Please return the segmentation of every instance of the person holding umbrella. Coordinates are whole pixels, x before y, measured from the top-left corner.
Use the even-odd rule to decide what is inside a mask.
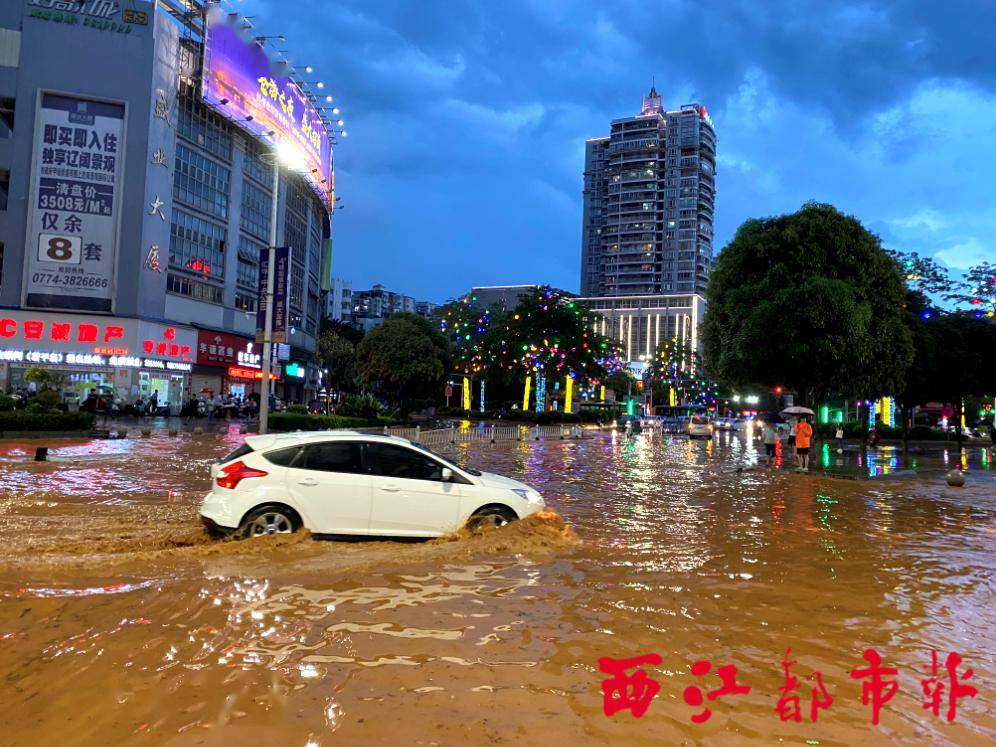
[[[815,415],[811,409],[799,406],[791,406],[781,411],[782,415],[800,416],[797,424],[794,429],[795,451],[798,470],[809,471],[809,450],[813,433],[813,428],[808,421],[809,417]]]
[[[798,466],[800,470],[808,471],[809,467],[809,451],[813,430],[812,426],[809,424],[807,416],[803,415],[800,420],[796,428],[796,457]]]

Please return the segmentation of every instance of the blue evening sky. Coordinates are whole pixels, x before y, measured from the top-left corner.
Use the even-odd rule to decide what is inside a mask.
[[[266,34],[286,34],[286,47],[298,65],[310,64],[340,105],[349,135],[336,149],[337,187],[346,208],[333,218],[334,274],[363,289],[379,281],[390,289],[438,302],[463,293],[473,284],[548,283],[575,292],[578,287],[584,140],[607,134],[610,119],[635,114],[653,77],[669,109],[697,100],[709,108],[718,137],[716,250],[724,246],[744,219],[796,210],[807,199],[832,202],[881,236],[886,246],[932,255],[955,269],[996,257],[996,65],[991,64],[996,3],[919,2],[855,3],[780,0],[763,2],[478,0],[230,0]]]

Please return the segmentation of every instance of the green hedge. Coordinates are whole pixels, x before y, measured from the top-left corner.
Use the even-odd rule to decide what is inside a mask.
[[[15,400],[11,397],[4,394],[0,394],[0,411],[11,411],[15,409]]]
[[[298,430],[307,431],[369,427],[375,427],[394,424],[393,420],[378,418],[368,418],[348,417],[336,415],[306,414],[286,412],[270,414],[268,422],[270,431],[294,431]]]
[[[943,430],[922,425],[918,425],[910,428],[908,435],[909,440],[954,440],[954,434],[947,433]],[[853,422],[847,422],[842,425],[845,439],[862,439],[866,437],[868,430],[865,423]],[[902,428],[878,424],[877,429],[880,438],[890,440],[902,440]],[[818,426],[819,435],[825,439],[834,439],[838,425],[831,423]]]
[[[94,426],[95,417],[94,413],[80,412],[64,412],[38,413],[22,411],[0,411],[0,432],[11,431],[84,431],[89,430]]]

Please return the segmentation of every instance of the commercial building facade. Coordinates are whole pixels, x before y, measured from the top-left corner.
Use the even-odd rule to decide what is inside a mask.
[[[352,287],[350,282],[334,277],[330,282],[326,298],[326,315],[329,319],[340,322],[348,320],[352,312]]]
[[[610,136],[586,141],[580,287],[582,296],[591,297],[678,293],[703,294],[712,260],[713,222],[715,196],[716,136],[705,106],[697,103],[684,105],[676,110],[665,110],[661,96],[653,88],[644,98],[640,115],[612,120]]]
[[[577,298],[577,300],[597,312],[602,317],[595,327],[595,331],[617,341],[625,359],[637,373],[653,356],[658,346],[669,339],[676,339],[697,352],[701,351],[700,325],[705,311],[705,301],[701,296],[694,294],[648,295]]]
[[[128,402],[158,390],[159,399],[178,407],[183,398],[203,391],[245,394],[260,390],[260,352],[255,340],[260,257],[270,242],[274,194],[274,166],[269,144],[200,99],[203,47],[196,12],[184,14],[176,3],[96,1],[15,0],[0,6],[0,182],[8,185],[0,211],[0,388],[19,387],[26,367],[42,363],[64,375],[66,391],[101,387]],[[277,245],[289,246],[289,337],[275,370],[281,375],[276,393],[293,401],[307,399],[319,380],[313,352],[322,305],[322,251],[330,236],[328,203],[300,175],[281,168],[276,209]]]
[[[368,290],[350,292],[351,311],[346,321],[357,328],[367,332],[395,313],[404,312],[430,317],[437,307],[434,303],[426,301],[418,301],[413,297],[387,290],[382,284],[377,284]]]
[[[539,286],[533,285],[503,285],[499,286],[477,286],[471,288],[471,295],[479,305],[485,308],[489,308],[497,306],[508,309],[515,307],[522,296],[531,292]]]

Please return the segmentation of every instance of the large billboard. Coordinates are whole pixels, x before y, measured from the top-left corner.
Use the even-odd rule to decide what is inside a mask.
[[[118,222],[120,210],[120,180],[124,170],[125,105],[46,93],[40,95],[29,201],[24,306],[102,312],[112,312]]]
[[[331,150],[327,131],[316,109],[307,96],[287,73],[285,63],[274,63],[256,41],[228,23],[226,14],[216,9],[207,14],[202,94],[204,101],[264,140],[272,142],[285,154],[290,156],[326,202],[331,203],[332,177]]]

